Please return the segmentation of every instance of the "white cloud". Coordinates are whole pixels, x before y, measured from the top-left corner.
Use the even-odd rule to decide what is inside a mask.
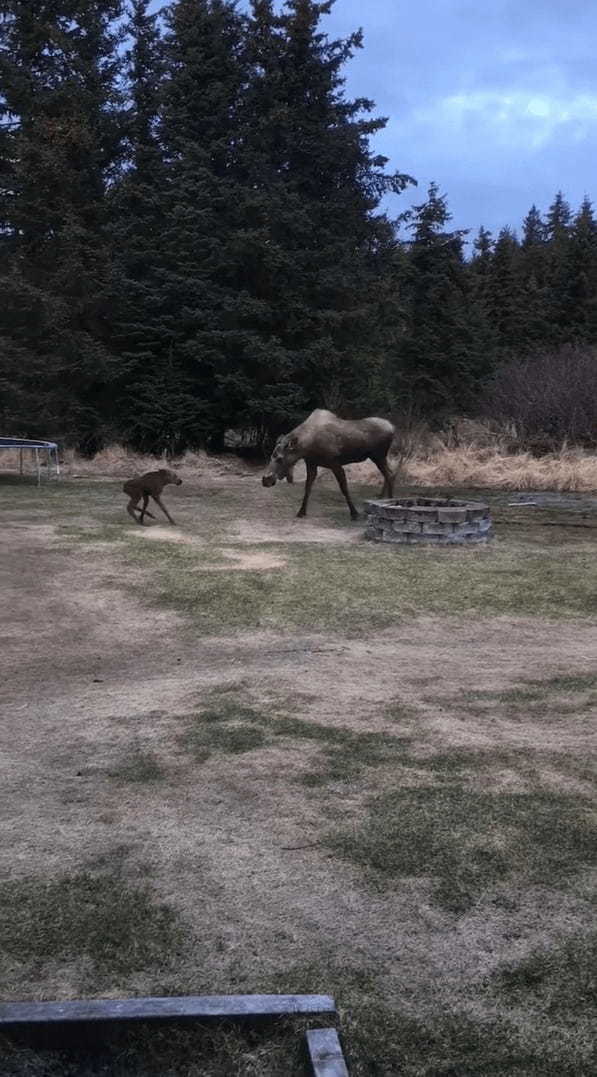
[[[597,95],[583,93],[568,97],[556,97],[551,94],[513,90],[508,92],[476,91],[451,95],[437,101],[432,105],[415,111],[412,118],[415,126],[433,127],[445,137],[451,135],[474,137],[477,143],[489,141],[511,147],[518,145],[537,150],[562,135],[562,128],[566,128],[566,136],[576,141],[593,136],[597,125]]]

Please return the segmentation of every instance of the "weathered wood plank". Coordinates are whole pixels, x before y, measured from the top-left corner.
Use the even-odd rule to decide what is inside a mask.
[[[348,1070],[344,1058],[337,1031],[333,1028],[313,1029],[307,1032],[307,1043],[314,1077],[349,1077]]]
[[[296,1014],[336,1013],[334,998],[323,995],[225,995],[218,996],[147,997],[118,1000],[90,1000],[55,1002],[32,1002],[0,1003],[0,1029],[82,1022],[100,1022],[155,1021],[186,1019],[206,1020],[217,1019],[263,1018]]]

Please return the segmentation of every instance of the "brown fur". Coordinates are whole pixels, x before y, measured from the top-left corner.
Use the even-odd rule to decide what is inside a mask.
[[[384,479],[382,496],[392,497],[394,477],[388,466],[387,456],[395,434],[395,429],[391,423],[384,419],[373,417],[360,420],[342,420],[329,411],[318,409],[287,435],[278,439],[268,467],[262,480],[264,486],[273,486],[277,480],[286,478],[291,483],[293,467],[299,459],[305,459],[307,475],[303,500],[298,516],[305,517],[311,489],[319,467],[329,468],[335,476],[348,506],[352,520],[358,518],[358,513],[350,497],[343,465],[371,459],[376,465]]]
[[[142,525],[145,514],[154,520],[156,518],[146,509],[150,497],[159,505],[171,524],[175,523],[161,500],[161,493],[167,484],[181,485],[182,481],[174,472],[167,469],[160,469],[131,479],[124,483],[123,490],[130,498],[127,507],[127,511],[135,521]],[[143,507],[139,511],[138,504],[143,497]],[[135,514],[138,510],[140,514],[138,518]]]

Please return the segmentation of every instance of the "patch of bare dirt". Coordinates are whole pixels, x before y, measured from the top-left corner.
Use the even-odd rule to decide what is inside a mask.
[[[229,528],[226,536],[229,541],[253,544],[279,543],[330,544],[351,544],[363,541],[363,524],[343,527],[338,527],[334,522],[324,523],[322,519],[310,517],[300,520],[292,518],[288,522],[247,520],[236,520]]]
[[[166,542],[183,545],[192,545],[203,544],[203,540],[197,536],[182,532],[174,527],[168,527],[154,524],[150,526],[148,525],[140,526],[131,532],[134,536],[144,540]]]
[[[2,528],[9,539],[12,532],[14,540],[18,541],[20,537],[18,533],[43,543],[50,542],[56,537],[56,527],[52,524],[31,522],[31,520],[20,522],[14,521],[3,521]]]
[[[287,560],[280,556],[276,556],[265,551],[241,551],[213,546],[214,551],[227,560],[224,564],[200,564],[198,571],[266,571],[283,568],[287,565]],[[181,545],[206,545],[206,541],[198,536],[189,534],[176,529],[153,525],[152,527],[140,528],[132,532],[135,537],[139,537],[143,540],[166,542]]]
[[[221,553],[229,562],[226,566],[218,566],[225,570],[240,571],[266,571],[284,568],[287,564],[287,560],[282,557],[273,555],[264,551],[244,552],[222,548]]]

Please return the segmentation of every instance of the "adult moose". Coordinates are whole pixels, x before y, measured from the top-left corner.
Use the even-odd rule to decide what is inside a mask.
[[[396,430],[389,421],[375,417],[358,420],[341,420],[334,413],[318,408],[301,424],[276,442],[268,467],[262,479],[263,486],[269,487],[286,477],[291,483],[293,466],[301,459],[305,461],[307,473],[303,500],[297,516],[305,517],[310,493],[319,467],[329,468],[333,473],[346,500],[352,520],[358,519],[358,513],[351,499],[343,466],[348,464],[371,459],[382,474],[384,481],[382,496],[391,497],[393,490],[393,477],[387,462],[387,456]]]

